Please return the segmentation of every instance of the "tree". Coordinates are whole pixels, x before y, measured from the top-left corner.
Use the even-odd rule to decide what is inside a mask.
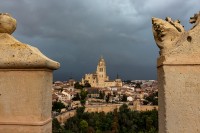
[[[79,101],[80,99],[79,93],[76,93],[75,97],[71,100],[75,101]]]
[[[124,102],[127,102],[127,97],[125,93],[122,98],[123,103]]]
[[[55,111],[60,112],[62,108],[65,108],[65,105],[61,102],[59,102],[55,101],[57,102],[53,102],[52,111]]]
[[[90,83],[86,82],[84,86],[85,87],[89,87],[87,88],[91,87]]]
[[[88,133],[95,133],[95,131],[93,127],[89,126],[88,129]]]
[[[62,129],[60,125],[60,124],[56,118],[55,117],[52,121],[52,132],[55,133],[60,133],[57,131],[61,131]]]
[[[101,130],[97,129],[95,133],[102,133]]]
[[[156,93],[153,93],[144,99],[148,101],[148,103],[152,103],[154,105],[158,105],[158,92],[154,92]]]
[[[141,88],[141,84],[143,83],[140,82],[136,83],[135,89],[136,88]]]
[[[147,105],[149,102],[146,100],[144,100],[143,103],[143,105]]]
[[[68,131],[73,131],[71,132],[75,133],[79,132],[79,126],[78,128],[80,120],[75,114],[75,116],[68,119],[65,123],[64,128]]]
[[[83,114],[85,110],[85,107],[80,107],[76,109],[76,114],[78,118],[82,119]]]
[[[88,128],[88,124],[87,121],[83,120],[80,121],[80,126],[81,132],[86,132],[87,128]]]
[[[118,113],[116,109],[115,111],[106,113],[102,112],[99,113],[95,112],[88,113],[90,112],[84,112],[84,107],[78,108],[75,116],[68,119],[65,123],[65,129],[66,131],[70,131],[76,133],[81,133],[79,132],[86,133],[115,133],[158,133],[158,111],[156,110],[138,112],[140,111],[134,111],[130,110],[126,104],[124,104],[119,108],[119,112]],[[61,132],[64,133],[66,132]]]
[[[82,89],[84,87],[78,83],[80,82],[77,82],[74,84],[74,88],[77,89]]]
[[[158,133],[158,132],[155,127],[153,127],[147,132],[150,133]]]
[[[152,127],[153,129],[153,127],[152,123],[153,125],[153,121],[151,117],[147,117],[146,120],[146,129],[149,131]]]
[[[111,95],[109,92],[107,96],[106,94],[106,102],[108,103]]]
[[[84,89],[82,89],[80,94],[81,98],[81,104],[84,105],[86,101],[87,93]]]
[[[114,112],[114,117],[112,125],[112,133],[118,133],[119,132],[118,129],[119,126],[118,121],[118,116],[117,109],[115,109]]]
[[[104,99],[105,95],[105,93],[101,91],[99,93],[99,97],[100,99]]]

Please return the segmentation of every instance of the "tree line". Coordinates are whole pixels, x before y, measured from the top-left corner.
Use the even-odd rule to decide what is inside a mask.
[[[95,112],[87,113],[89,112],[84,112],[85,107],[78,108],[76,111],[77,112],[75,116],[68,119],[65,123],[63,127],[60,126],[57,120],[58,119],[53,119],[53,133],[157,133],[158,131],[158,111],[156,110],[138,112],[140,111],[134,111],[130,110],[126,104],[123,104],[119,109],[119,110],[116,109],[112,112],[107,113],[101,112],[99,113]]]

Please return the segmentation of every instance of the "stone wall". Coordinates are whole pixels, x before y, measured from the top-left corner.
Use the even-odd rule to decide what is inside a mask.
[[[185,31],[179,20],[174,21],[168,17],[164,20],[156,18],[152,18],[153,32],[156,43],[160,49],[160,56],[157,61],[158,78],[159,98],[159,133],[200,133],[200,120],[199,122],[200,114],[200,110],[199,106],[200,100],[200,55],[200,24],[199,26],[200,18],[200,14],[196,14],[190,18],[190,22],[195,25],[189,31]]]
[[[106,113],[114,111],[114,109],[120,109],[118,108],[122,105],[120,104],[115,104],[111,105],[107,105],[91,106],[87,106],[86,105],[85,112],[104,112]],[[72,117],[76,114],[76,110],[72,110],[74,111],[69,111],[60,115],[59,115],[56,117],[61,124],[64,124],[65,121],[71,117]],[[153,110],[154,109],[158,109],[158,106],[157,106],[142,105],[138,106],[130,106],[128,107],[132,110],[143,111]]]

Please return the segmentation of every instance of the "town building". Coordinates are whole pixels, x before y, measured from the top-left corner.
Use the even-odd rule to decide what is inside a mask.
[[[85,83],[89,83],[91,86],[92,87],[100,87],[98,88],[107,87],[111,87],[115,86],[120,87],[122,86],[122,81],[117,75],[117,77],[114,81],[110,81],[109,78],[109,77],[106,72],[106,63],[103,57],[102,56],[99,60],[97,67],[96,72],[88,74],[85,74],[84,79],[83,77],[81,82],[84,86]]]

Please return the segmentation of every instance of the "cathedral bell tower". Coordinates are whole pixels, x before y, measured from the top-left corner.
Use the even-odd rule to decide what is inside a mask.
[[[106,64],[104,58],[101,56],[99,61],[97,67],[96,73],[98,78],[98,83],[100,84],[105,82],[103,81],[108,81],[109,79],[106,73]]]

